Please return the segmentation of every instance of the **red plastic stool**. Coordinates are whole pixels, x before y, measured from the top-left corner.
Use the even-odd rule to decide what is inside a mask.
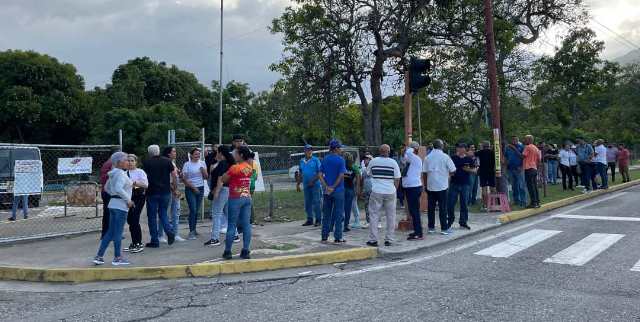
[[[491,211],[510,212],[511,210],[507,196],[505,193],[498,193],[494,194],[490,194],[489,196],[488,205],[487,211]]]

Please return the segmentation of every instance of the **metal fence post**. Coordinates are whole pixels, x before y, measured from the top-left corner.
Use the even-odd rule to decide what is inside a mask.
[[[204,160],[205,156],[205,128],[202,128],[201,131],[201,160]],[[204,220],[205,214],[204,200],[206,200],[207,196],[204,196],[202,204],[201,215],[201,220]],[[210,169],[206,169],[207,173],[209,170]],[[206,181],[205,184],[208,184]]]
[[[274,187],[273,182],[270,181],[269,184],[269,211],[268,216],[271,220],[273,218],[274,212],[275,203],[274,192]]]
[[[118,138],[119,136],[119,151],[122,152],[123,150],[123,130],[121,129],[119,129]]]

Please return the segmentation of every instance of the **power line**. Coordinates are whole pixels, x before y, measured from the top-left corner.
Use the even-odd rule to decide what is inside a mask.
[[[623,36],[613,30],[605,25],[601,23],[597,20],[595,18],[591,18],[592,21],[599,25],[613,34],[617,37],[622,40],[628,45],[632,47],[634,49],[640,49],[640,46],[637,45]]]

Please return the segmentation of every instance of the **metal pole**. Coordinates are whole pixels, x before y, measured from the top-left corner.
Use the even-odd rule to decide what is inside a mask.
[[[417,110],[418,118],[419,136],[420,144],[423,145],[424,143],[422,137],[421,117],[421,113],[420,96],[418,91],[417,98]]]
[[[484,8],[486,47],[487,72],[490,88],[490,100],[494,141],[495,161],[496,169],[495,173],[497,178],[496,183],[500,182],[501,172],[501,147],[500,140],[501,136],[500,119],[500,105],[498,87],[495,47],[492,1],[490,0],[484,0]],[[504,192],[502,185],[498,184],[496,185],[499,192]]]
[[[205,154],[205,128],[202,128],[201,131],[201,160],[203,160],[204,162]],[[203,205],[201,209],[201,220],[204,220],[205,215],[205,211],[204,202]],[[206,169],[207,173],[209,170],[210,169]],[[206,181],[205,184],[207,184]]]
[[[119,129],[119,134],[118,132],[119,140],[119,151],[123,152],[123,130],[121,129]]]
[[[412,95],[409,83],[409,71],[405,71],[404,76],[405,80],[404,109],[404,116],[405,138],[405,143],[407,147],[412,140]]]
[[[171,130],[168,130],[167,135],[167,145],[171,145]]]
[[[223,106],[223,56],[223,26],[224,28],[223,19],[224,8],[223,4],[224,0],[221,0],[220,13],[220,55],[219,78],[219,91],[220,89],[219,98],[219,118],[218,131],[219,133],[218,144],[222,144],[222,138]]]

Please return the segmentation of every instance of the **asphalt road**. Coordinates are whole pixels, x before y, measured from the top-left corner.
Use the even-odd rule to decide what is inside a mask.
[[[15,283],[0,283],[0,320],[59,320],[71,321],[104,320],[135,321],[153,320],[182,321],[518,321],[640,321],[640,233],[640,188],[636,187],[559,210],[404,258],[382,259],[339,267],[327,266],[219,279],[197,279],[170,281],[104,283],[76,285],[50,285]]]

